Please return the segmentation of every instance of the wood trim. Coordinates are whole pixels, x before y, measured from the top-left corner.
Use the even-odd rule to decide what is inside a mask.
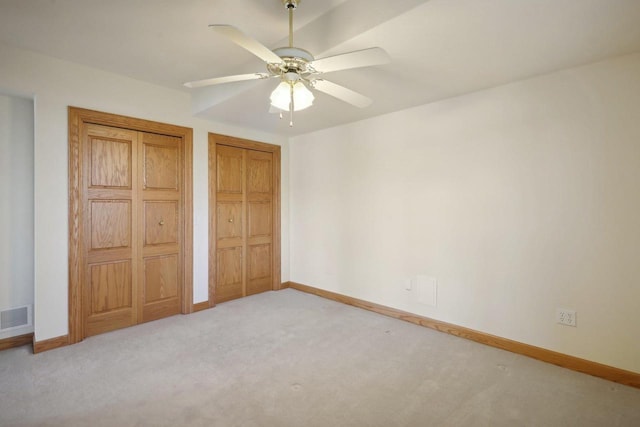
[[[69,276],[68,293],[68,307],[69,313],[68,338],[69,342],[74,343],[81,341],[84,336],[84,326],[82,312],[82,296],[80,292],[80,267],[84,262],[84,258],[80,250],[81,238],[81,225],[82,221],[80,211],[82,201],[81,190],[81,182],[80,159],[82,155],[80,151],[80,142],[81,136],[80,129],[82,121],[79,110],[70,107],[68,111],[69,153],[68,165],[69,193],[68,231],[69,235],[68,260],[69,264],[68,271]],[[34,340],[34,352],[36,347]]]
[[[66,346],[73,343],[69,340],[69,335],[65,335],[41,341],[33,341],[33,348],[34,354],[55,349],[61,347]]]
[[[186,130],[182,135],[184,143],[183,193],[184,201],[182,205],[184,210],[183,235],[183,286],[182,309],[182,314],[188,314],[194,312],[193,295],[193,195],[193,130],[189,128],[180,128]]]
[[[325,290],[294,282],[286,282],[287,287],[360,308],[405,321],[452,335],[529,357],[569,369],[640,389],[640,374],[557,352],[504,338],[467,328],[421,316],[385,306]]]
[[[293,283],[288,281],[286,282],[282,282],[280,286],[280,290],[286,289],[290,288],[290,284]]]
[[[215,255],[216,251],[215,226],[216,186],[214,185],[217,174],[216,167],[216,144],[265,152],[273,153],[273,185],[274,189],[273,200],[273,216],[274,226],[272,239],[273,251],[273,262],[272,266],[273,276],[272,290],[281,290],[281,170],[281,146],[213,133],[208,133],[209,192],[209,284],[208,288],[209,294],[209,303],[212,308],[215,304],[215,288],[216,268]]]
[[[273,200],[273,234],[272,238],[273,252],[274,255],[272,267],[273,275],[273,290],[281,290],[281,202],[281,146],[274,146],[273,157],[273,185],[274,189]]]
[[[189,128],[152,121],[79,108],[68,106],[69,158],[69,281],[68,301],[69,319],[67,340],[69,344],[80,342],[85,337],[82,310],[82,290],[80,284],[80,266],[84,264],[81,247],[84,238],[82,230],[83,213],[82,209],[81,174],[81,137],[83,128],[87,123],[116,127],[131,130],[163,134],[182,138],[184,142],[184,169],[183,173],[184,193],[184,219],[183,259],[184,265],[181,313],[185,314],[193,312],[193,193],[192,189],[193,137],[193,130]]]
[[[209,307],[215,307],[215,285],[217,265],[215,249],[216,245],[215,241],[216,235],[215,222],[213,216],[215,211],[217,196],[217,190],[213,184],[217,173],[217,167],[216,136],[210,132],[208,135],[208,187],[209,191],[208,198],[208,247],[208,297]]]
[[[210,308],[209,301],[202,301],[204,302],[200,302],[193,305],[193,312],[197,312]]]
[[[26,334],[0,339],[0,351],[33,343],[33,339],[34,335],[33,333]]]

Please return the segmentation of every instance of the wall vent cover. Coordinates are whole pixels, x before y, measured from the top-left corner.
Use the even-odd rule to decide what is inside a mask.
[[[30,326],[31,322],[30,321],[30,306],[24,306],[0,311],[0,331],[4,331],[7,330],[26,326]]]

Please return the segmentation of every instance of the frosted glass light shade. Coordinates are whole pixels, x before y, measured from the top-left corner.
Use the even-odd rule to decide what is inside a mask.
[[[291,84],[287,82],[281,82],[271,94],[270,99],[273,106],[281,110],[286,111],[290,110],[291,94]],[[313,93],[301,82],[296,82],[293,87],[294,111],[300,111],[312,105],[314,98]]]
[[[305,109],[311,106],[314,100],[314,96],[312,92],[301,82],[297,82],[294,86],[293,90],[294,102],[294,110],[297,111]]]
[[[282,81],[270,95],[271,105],[281,110],[288,111],[290,103],[291,97],[291,87],[289,83]]]

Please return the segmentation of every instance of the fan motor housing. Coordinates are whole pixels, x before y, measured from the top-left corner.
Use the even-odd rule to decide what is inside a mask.
[[[294,47],[283,47],[274,50],[273,52],[280,57],[281,57],[283,62],[280,64],[275,64],[271,63],[267,65],[267,68],[270,73],[274,75],[280,75],[293,72],[302,75],[309,74],[314,72],[313,68],[309,65],[314,59],[313,55],[306,50]]]

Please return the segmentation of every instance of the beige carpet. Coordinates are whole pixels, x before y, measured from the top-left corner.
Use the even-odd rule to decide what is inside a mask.
[[[193,315],[174,317],[90,338],[79,344],[36,355],[27,346],[0,352],[0,426],[455,426],[640,426],[640,391],[523,357],[293,290],[284,290],[233,301]]]

